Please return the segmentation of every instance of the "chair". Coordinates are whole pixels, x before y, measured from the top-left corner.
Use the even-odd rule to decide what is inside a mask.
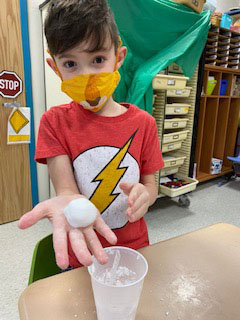
[[[228,156],[227,158],[234,163],[233,164],[233,165],[235,177],[238,176],[240,176],[240,114],[239,112],[239,116],[238,121],[239,119],[238,126],[239,127],[238,129],[237,144],[236,153],[238,153],[238,156],[234,157],[232,157]]]
[[[240,151],[237,157],[232,157],[228,156],[227,158],[234,163],[233,164],[233,165],[235,176],[240,176],[240,172],[238,172],[237,165],[239,165],[240,163]]]
[[[55,253],[53,247],[53,241],[52,234],[51,234],[46,237],[42,239],[36,244],[33,255],[32,260],[29,278],[28,285],[38,280],[57,274],[61,272],[61,269],[57,266],[55,258]]]

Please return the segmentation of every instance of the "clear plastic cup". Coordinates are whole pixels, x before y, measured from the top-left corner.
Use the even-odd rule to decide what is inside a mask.
[[[138,251],[124,247],[117,246],[104,249],[108,256],[108,262],[104,265],[99,264],[93,256],[93,263],[88,269],[91,279],[98,320],[134,320],[135,318],[144,280],[148,270],[148,264],[145,258]]]

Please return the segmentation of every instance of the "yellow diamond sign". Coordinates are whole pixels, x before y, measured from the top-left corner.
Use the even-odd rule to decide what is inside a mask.
[[[16,110],[12,115],[10,119],[10,124],[11,122],[12,127],[17,134],[19,133],[21,129],[29,123],[29,120],[18,110]]]

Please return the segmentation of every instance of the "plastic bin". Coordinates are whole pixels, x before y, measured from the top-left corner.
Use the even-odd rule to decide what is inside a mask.
[[[183,74],[183,71],[181,67],[175,63],[172,63],[172,64],[168,66],[168,72],[175,73]]]
[[[220,36],[229,37],[231,37],[232,33],[231,30],[227,30],[221,29],[218,31],[220,32]]]
[[[237,69],[239,69],[239,66],[237,65],[229,65],[228,68]]]
[[[220,38],[218,41],[218,45],[222,45],[222,46],[226,45],[230,45],[231,39],[232,38],[223,37],[225,38]]]
[[[181,157],[167,156],[162,157],[164,158],[164,169],[167,168],[178,166],[178,167],[182,165],[183,165],[184,162],[186,158],[186,156]]]
[[[181,187],[175,189],[169,188],[160,184],[160,192],[170,197],[176,197],[181,195],[192,191],[196,189],[196,185],[198,184],[198,180],[188,177],[185,176],[181,174],[177,174],[175,175],[178,179],[182,179],[188,182],[188,184]]]
[[[217,47],[211,48],[210,47],[206,50],[209,50],[205,53],[208,55],[212,55],[211,54],[217,53]]]
[[[154,77],[152,85],[154,90],[158,90],[177,89],[184,89],[186,85],[187,80],[189,80],[189,77],[175,76],[159,74]]]
[[[207,96],[208,96],[212,95],[212,91],[213,92],[215,87],[217,83],[217,80],[208,80],[207,91]]]
[[[219,45],[217,49],[218,49],[219,53],[221,51],[225,51],[230,49],[230,45],[228,44],[229,45],[222,44],[224,45]]]
[[[221,80],[220,91],[220,96],[225,96],[226,94],[227,89],[228,85],[228,80]]]
[[[228,67],[228,63],[222,61],[218,61],[217,60],[216,65],[222,67],[223,68],[227,68]]]
[[[179,166],[174,166],[176,167],[163,168],[160,172],[160,177],[166,176],[170,175],[175,174],[178,172],[179,168]]]
[[[187,124],[188,119],[182,118],[173,118],[171,119],[165,119],[164,124],[164,129],[172,129],[185,128]]]
[[[180,149],[182,144],[182,141],[179,141],[170,143],[162,144],[162,153],[169,152],[171,151]]]
[[[165,114],[168,115],[183,114],[187,114],[191,105],[187,104],[179,103],[172,103],[170,104],[166,104]]]
[[[191,92],[192,87],[185,87],[184,89],[180,90],[181,89],[173,90],[175,89],[167,90],[167,97],[189,97]]]
[[[189,130],[184,130],[186,131],[181,131],[172,133],[164,134],[163,137],[163,143],[167,143],[179,141],[184,140],[187,138],[187,134],[189,133]]]

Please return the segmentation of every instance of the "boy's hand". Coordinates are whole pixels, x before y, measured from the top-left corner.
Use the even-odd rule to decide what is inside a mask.
[[[73,228],[68,224],[64,215],[64,209],[69,203],[70,201],[84,196],[77,195],[61,195],[38,204],[33,209],[22,216],[18,225],[20,229],[25,229],[33,225],[43,218],[49,218],[53,225],[53,242],[57,264],[60,268],[65,269],[69,266],[67,235],[69,235],[70,242],[73,250],[79,262],[86,266],[90,265],[93,262],[89,248],[99,262],[99,263],[103,264],[107,262],[107,256],[94,230],[94,227],[109,243],[114,244],[117,242],[117,238],[110,228],[104,222],[99,213],[93,225],[88,226],[85,228]]]
[[[127,217],[130,222],[134,222],[138,220],[143,217],[148,210],[148,209],[150,205],[150,197],[149,193],[147,189],[143,184],[139,183],[129,184],[131,183],[120,183],[120,187],[124,193],[128,196],[128,208],[126,212]]]

